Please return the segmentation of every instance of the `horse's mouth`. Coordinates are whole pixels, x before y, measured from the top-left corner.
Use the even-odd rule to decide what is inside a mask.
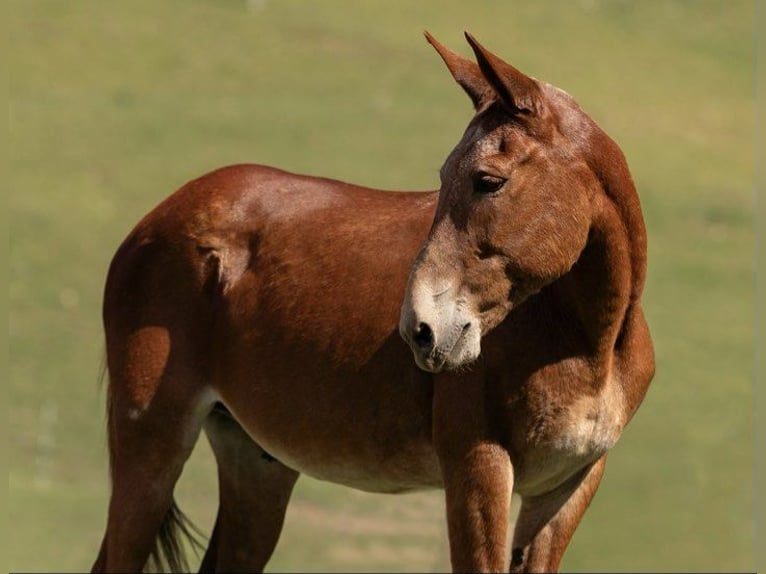
[[[459,368],[473,361],[478,356],[479,346],[480,329],[471,323],[466,323],[460,327],[457,335],[449,345],[438,345],[426,353],[411,344],[412,351],[417,365],[423,370],[434,374]]]

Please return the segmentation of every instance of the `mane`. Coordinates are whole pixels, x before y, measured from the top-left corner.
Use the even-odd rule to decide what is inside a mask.
[[[641,296],[645,282],[647,259],[647,236],[639,199],[625,156],[615,141],[604,132],[570,95],[558,88],[541,82],[548,100],[552,102],[557,111],[559,128],[569,139],[576,142],[584,152],[586,161],[600,183],[606,195],[615,207],[625,228],[629,243],[631,267],[631,305],[638,301]]]
[[[646,229],[637,192],[624,155],[618,145],[602,130],[597,125],[591,140],[592,153],[589,158],[589,164],[601,183],[607,196],[615,205],[626,229],[630,247],[631,271],[631,304],[636,302],[641,296],[645,282],[647,261],[647,242]]]

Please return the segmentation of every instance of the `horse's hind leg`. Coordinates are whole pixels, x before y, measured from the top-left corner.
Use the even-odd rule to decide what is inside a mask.
[[[141,571],[155,550],[158,536],[168,564],[174,569],[183,568],[182,548],[170,530],[181,516],[173,503],[173,488],[198,437],[205,417],[213,402],[209,392],[192,382],[198,375],[188,366],[170,358],[154,383],[155,392],[148,405],[138,406],[134,394],[137,379],[143,382],[152,381],[152,366],[148,360],[140,367],[149,378],[130,378],[130,385],[121,380],[127,374],[121,369],[111,371],[109,417],[109,436],[111,460],[112,490],[109,506],[107,528],[100,555],[94,569],[110,571]],[[133,352],[138,344],[159,353],[168,341],[159,328],[148,327],[131,339],[130,345]]]
[[[185,531],[183,516],[173,503],[173,489],[215,399],[209,388],[210,375],[208,333],[212,315],[196,284],[193,270],[172,245],[135,241],[126,242],[113,261],[105,291],[104,312],[109,379],[108,400],[108,427],[112,491],[109,506],[106,532],[94,570],[141,572],[150,556],[164,557],[170,568],[183,568],[183,547],[176,537],[178,525]]]
[[[226,410],[214,408],[205,424],[205,430],[217,459],[219,480],[219,509],[213,534],[201,567],[202,572],[234,572],[238,571],[261,572],[272,554],[280,535],[289,498],[299,474],[271,457],[258,446]]]

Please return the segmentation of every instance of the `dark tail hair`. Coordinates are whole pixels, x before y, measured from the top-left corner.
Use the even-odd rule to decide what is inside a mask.
[[[180,509],[174,499],[162,522],[147,566],[153,571],[190,572],[183,542],[187,541],[197,555],[204,549],[205,536]]]

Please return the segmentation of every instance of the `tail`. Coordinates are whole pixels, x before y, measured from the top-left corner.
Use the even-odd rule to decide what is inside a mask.
[[[192,548],[197,556],[205,548],[204,541],[206,537],[179,508],[174,500],[162,523],[157,535],[155,546],[150,555],[148,566],[151,571],[190,572],[186,556],[184,541]]]

